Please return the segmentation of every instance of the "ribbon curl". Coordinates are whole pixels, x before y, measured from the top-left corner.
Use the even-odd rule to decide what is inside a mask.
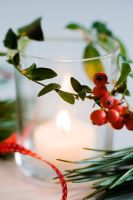
[[[34,152],[33,152],[30,150],[26,148],[21,145],[14,142],[14,143],[9,142],[5,141],[7,142],[1,142],[0,145],[0,153],[4,154],[11,153],[19,152],[19,153],[30,156],[31,157],[35,158],[44,162],[50,166],[55,172],[59,178],[62,188],[62,200],[67,200],[67,185],[64,177],[60,171],[51,163],[45,160],[40,156]]]

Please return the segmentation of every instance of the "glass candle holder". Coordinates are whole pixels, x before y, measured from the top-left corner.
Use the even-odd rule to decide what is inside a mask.
[[[15,134],[16,128],[16,105],[15,107],[16,102],[15,98],[16,98],[15,90],[14,73],[13,68],[6,62],[4,57],[2,58],[1,56],[0,61],[0,142],[6,141],[10,141],[15,142],[16,140],[16,132]],[[7,158],[11,157],[12,154],[0,154],[0,158]]]
[[[43,87],[21,75],[17,71],[16,75],[17,97],[18,130],[20,137],[20,142],[26,147],[38,153],[47,160],[57,166],[61,170],[70,169],[75,165],[56,160],[59,159],[73,161],[84,159],[92,156],[92,154],[85,150],[86,147],[95,148],[104,148],[108,149],[112,148],[112,141],[113,137],[112,135],[113,129],[106,125],[99,127],[92,125],[89,116],[92,111],[97,108],[97,106],[93,107],[94,102],[89,100],[82,101],[78,100],[74,105],[70,105],[62,100],[55,91],[40,97],[36,96]],[[47,84],[52,82],[61,84],[61,89],[69,92],[73,92],[70,82],[70,77],[74,77],[83,84],[92,87],[93,83],[90,74],[97,70],[93,67],[94,62],[102,63],[103,69],[107,74],[112,87],[118,75],[117,57],[119,52],[119,46],[117,42],[111,39],[111,43],[114,49],[107,53],[96,41],[97,46],[101,55],[97,57],[85,59],[82,59],[84,50],[87,42],[80,36],[73,35],[50,37],[46,37],[45,42],[31,42],[28,47],[25,53],[21,55],[21,67],[24,69],[30,66],[34,63],[36,63],[38,67],[43,67],[50,68],[57,72],[58,76],[50,80],[44,82]],[[26,175],[39,178],[39,179],[49,181],[55,176],[50,170],[37,161],[17,153],[16,156],[16,163]],[[86,66],[92,67],[88,76],[88,71],[86,70]]]

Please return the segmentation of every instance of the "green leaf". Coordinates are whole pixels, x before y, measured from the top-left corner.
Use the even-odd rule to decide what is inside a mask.
[[[6,56],[8,54],[5,52],[0,52],[0,56]]]
[[[39,81],[53,78],[57,76],[56,71],[55,73],[52,69],[46,68],[37,68],[36,64],[34,63],[28,68],[23,70],[22,73],[28,77],[30,79],[35,81]]]
[[[63,100],[71,104],[74,104],[75,103],[75,99],[73,94],[69,93],[70,92],[59,91],[58,93]]]
[[[12,64],[17,67],[19,65],[20,61],[20,57],[18,51],[12,58],[7,60],[8,63]]]
[[[112,36],[112,33],[110,29],[109,31],[109,29],[105,23],[98,21],[97,21],[93,23],[92,26],[93,28],[97,30],[98,33],[102,33],[108,36]]]
[[[34,80],[39,81],[53,78],[57,76],[56,72],[51,69],[47,68],[37,68],[33,70],[32,73],[32,80]]]
[[[34,70],[36,70],[37,67],[35,63],[33,63],[30,67],[23,70],[22,69],[22,74],[27,76],[29,79],[32,79],[32,74]]]
[[[86,93],[91,93],[92,91],[89,87],[85,85],[81,85],[78,80],[74,79],[76,78],[71,77],[71,84],[73,88],[78,94],[81,99],[84,100],[86,96]]]
[[[20,58],[19,53],[16,53],[13,58],[14,65],[17,66],[18,66],[20,62]]]
[[[10,49],[17,49],[17,45],[18,47],[17,43],[18,37],[17,36],[12,29],[9,29],[7,33],[6,34],[5,38],[3,42],[5,47],[9,48]]]
[[[84,100],[86,96],[86,91],[83,87],[82,89],[78,94],[80,98],[84,101]]]
[[[92,91],[88,86],[84,85],[82,85],[82,87],[81,92],[80,90],[78,94],[80,98],[84,101],[86,96],[86,93],[91,93]]]
[[[130,96],[130,93],[127,88],[127,81],[124,81],[124,82],[118,85],[117,88],[117,92],[123,94],[127,96]]]
[[[104,71],[103,66],[100,60],[98,59],[94,59],[96,60],[85,61],[84,64],[84,68],[86,73],[88,77],[92,80],[95,73],[99,72]],[[99,57],[100,55],[100,54],[96,48],[94,46],[92,42],[91,44],[87,45],[84,51],[83,59],[93,58],[95,57]]]
[[[108,28],[106,24],[101,22],[94,22],[92,25],[93,28],[96,29],[96,30],[99,34],[100,37],[100,34],[104,34],[105,35],[113,38],[119,43],[120,47],[120,51],[122,55],[126,57],[127,55],[126,47],[125,46],[123,42],[117,37],[113,35],[112,31]],[[112,50],[112,45],[109,39],[110,38],[106,38],[106,41],[104,41],[104,38],[102,41],[105,47],[109,49],[110,46]],[[102,39],[102,36],[101,37]]]
[[[31,39],[39,41],[43,41],[44,39],[43,32],[41,26],[41,17],[37,19],[31,23],[18,29],[18,32],[20,36],[26,36]]]
[[[131,95],[130,91],[126,88],[125,92],[124,90],[124,95],[127,96],[131,96]]]
[[[86,92],[87,93],[91,93],[92,91],[90,87],[86,85],[82,85],[82,90],[83,88]]]
[[[82,90],[82,86],[79,82],[79,81],[72,77],[71,78],[71,84],[75,92],[76,91],[78,93]]]
[[[60,88],[60,85],[55,83],[51,83],[47,85],[39,92],[38,97],[39,97],[52,91]]]
[[[83,28],[82,25],[75,23],[71,23],[67,25],[66,28],[69,29],[74,30],[78,30]]]
[[[127,63],[123,63],[122,66],[121,73],[119,78],[116,84],[116,86],[120,85],[121,84],[125,81],[126,81],[126,80],[128,76],[131,71],[131,68],[129,64]]]
[[[88,44],[85,49],[83,58],[85,59],[88,58],[92,58],[100,56],[100,54],[96,48],[94,47],[93,43],[89,44]]]

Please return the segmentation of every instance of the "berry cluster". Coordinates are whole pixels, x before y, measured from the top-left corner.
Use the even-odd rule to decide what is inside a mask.
[[[118,130],[124,127],[124,124],[128,130],[133,130],[133,112],[129,111],[129,110],[128,106],[123,106],[123,102],[117,99],[110,95],[110,92],[107,90],[106,85],[108,82],[108,78],[106,74],[102,72],[101,72],[94,74],[93,81],[95,85],[95,86],[93,89],[93,93],[94,97],[99,103],[101,107],[101,109],[93,111],[90,116],[90,118],[93,123],[94,124],[100,126],[106,124],[107,122],[110,123],[113,128]]]

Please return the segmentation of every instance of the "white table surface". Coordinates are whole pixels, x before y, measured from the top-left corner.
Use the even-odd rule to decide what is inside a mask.
[[[61,200],[61,188],[59,187],[53,189],[49,188],[42,184],[37,183],[36,181],[30,178],[25,177],[20,171],[13,160],[0,160],[0,200],[48,200]],[[88,194],[92,190],[87,186],[81,185],[81,187],[80,188],[76,188],[72,190],[70,186],[69,187],[69,191],[68,200],[82,200],[82,196],[83,197]]]

